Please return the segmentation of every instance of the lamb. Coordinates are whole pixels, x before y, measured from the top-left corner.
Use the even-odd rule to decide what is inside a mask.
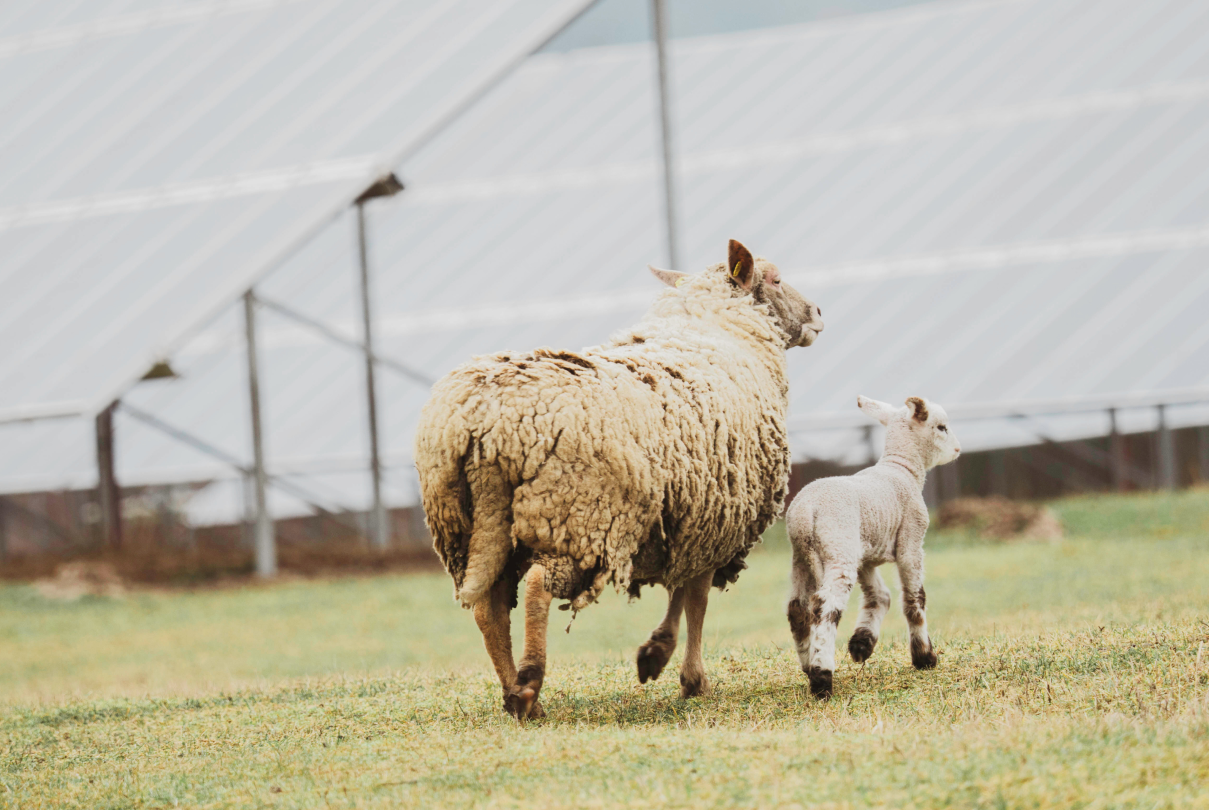
[[[955,460],[960,452],[959,442],[947,426],[948,416],[940,405],[913,396],[900,408],[861,396],[857,400],[858,408],[886,426],[885,451],[877,464],[851,476],[819,479],[806,486],[794,499],[785,517],[793,555],[790,596],[787,615],[803,672],[808,675],[812,693],[821,699],[832,696],[836,629],[854,583],[859,581],[865,599],[849,648],[852,659],[861,664],[872,655],[891,596],[876,567],[894,560],[898,565],[904,613],[909,626],[912,663],[918,669],[933,669],[938,661],[928,635],[925,614],[923,543],[930,517],[921,492],[929,469]]]
[[[455,585],[455,599],[472,610],[504,692],[504,709],[521,721],[545,715],[538,699],[544,679],[548,614],[552,598],[570,600],[562,609],[583,610],[610,583],[636,597],[642,585],[662,584],[670,595],[667,616],[639,652],[639,680],[657,677],[673,651],[681,612],[687,612],[689,641],[681,676],[681,694],[687,698],[709,691],[701,656],[701,631],[710,585],[721,587],[736,580],[748,551],[780,513],[788,479],[786,349],[811,345],[823,328],[820,309],[780,280],[778,268],[731,240],[728,261],[695,276],[650,268],[667,286],[641,321],[603,345],[576,353],[546,349],[476,357],[436,384],[419,422],[414,453],[426,518],[436,549]],[[526,581],[524,649],[518,671],[513,660],[509,618],[522,577]]]

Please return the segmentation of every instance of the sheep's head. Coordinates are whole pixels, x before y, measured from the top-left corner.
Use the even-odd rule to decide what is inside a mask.
[[[767,304],[778,326],[786,337],[786,347],[810,346],[824,327],[820,308],[782,280],[780,272],[774,264],[762,258],[754,258],[745,246],[733,239],[729,242],[727,263],[713,266],[707,272],[725,272],[737,295],[751,295],[758,303]],[[653,274],[667,285],[676,287],[686,282],[687,274],[650,267]]]
[[[899,407],[858,395],[857,406],[865,413],[887,427],[885,452],[918,458],[927,469],[954,461],[960,453],[960,443],[948,426],[948,415],[940,405],[918,397],[907,398],[905,407]]]

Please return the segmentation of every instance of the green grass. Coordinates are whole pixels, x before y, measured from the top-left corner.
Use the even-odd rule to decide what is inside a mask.
[[[453,604],[448,579],[433,575],[290,582],[268,587],[182,592],[140,592],[125,599],[51,603],[26,586],[0,587],[0,806],[126,807],[697,806],[1209,807],[1209,671],[1209,493],[1203,490],[1172,495],[1076,498],[1055,504],[1069,535],[1064,542],[975,545],[939,533],[928,541],[929,624],[942,658],[936,672],[919,673],[910,668],[903,620],[895,609],[869,665],[839,664],[836,697],[825,704],[811,699],[792,652],[783,613],[788,554],[784,539],[772,533],[736,586],[712,597],[707,624],[707,665],[716,691],[704,700],[680,701],[674,671],[643,687],[634,678],[632,655],[663,611],[663,592],[650,591],[637,603],[609,593],[562,632],[569,614],[554,611],[544,703],[550,718],[521,729],[500,712],[500,695],[472,619]],[[854,609],[839,634],[844,644]]]

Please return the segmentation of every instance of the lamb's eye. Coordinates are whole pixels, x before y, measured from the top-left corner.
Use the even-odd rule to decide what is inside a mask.
[[[939,431],[948,433],[947,432],[947,426],[945,425],[938,425],[937,427]]]

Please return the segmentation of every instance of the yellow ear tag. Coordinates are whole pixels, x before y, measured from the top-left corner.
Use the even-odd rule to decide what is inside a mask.
[[[678,288],[684,285],[688,280],[688,276],[682,276],[677,279],[675,283],[675,287]]]
[[[737,279],[741,268],[741,262],[737,262],[734,269],[732,273],[732,277]]]

